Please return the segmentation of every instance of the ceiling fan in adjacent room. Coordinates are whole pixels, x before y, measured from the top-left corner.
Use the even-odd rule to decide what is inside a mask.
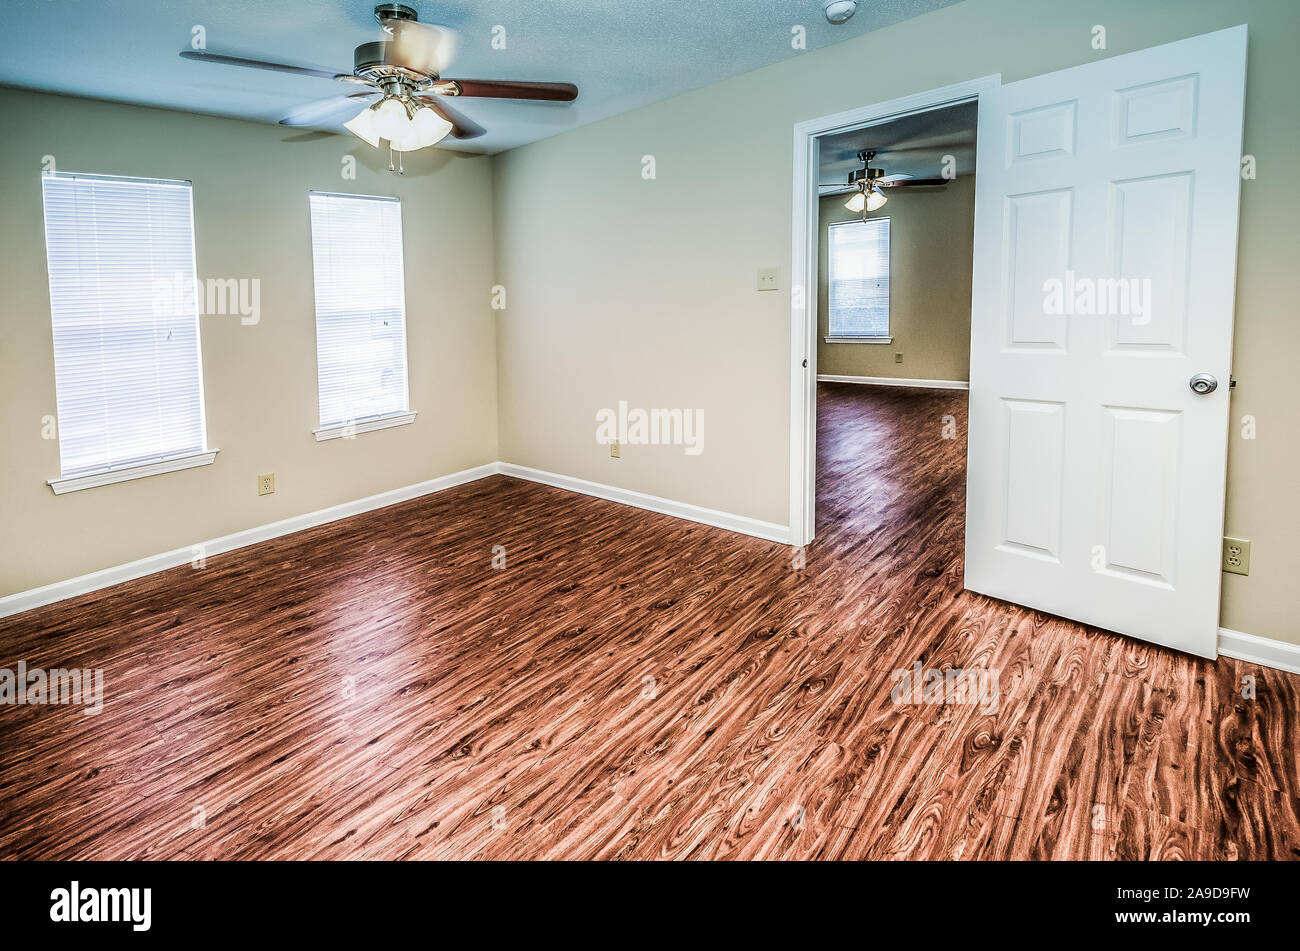
[[[272,62],[205,50],[183,49],[181,57],[207,62],[322,77],[368,87],[364,90],[301,106],[279,121],[285,126],[323,125],[343,118],[359,106],[364,107],[343,126],[374,147],[386,139],[392,151],[402,153],[434,145],[449,134],[460,141],[484,135],[485,129],[453,108],[445,101],[456,96],[567,102],[577,98],[578,90],[572,83],[453,79],[441,76],[455,54],[456,33],[448,28],[419,22],[417,11],[403,4],[387,3],[376,6],[373,13],[381,29],[381,39],[355,47],[353,72],[343,73],[312,67]]]
[[[849,211],[864,213],[873,212],[885,205],[888,199],[883,190],[887,188],[911,187],[942,187],[948,184],[949,178],[932,178],[920,179],[901,174],[886,175],[883,168],[872,168],[870,164],[877,154],[875,150],[862,150],[857,153],[858,160],[863,163],[863,168],[851,170],[846,185],[833,184],[819,186],[835,190],[830,193],[852,190],[853,194],[844,205]]]

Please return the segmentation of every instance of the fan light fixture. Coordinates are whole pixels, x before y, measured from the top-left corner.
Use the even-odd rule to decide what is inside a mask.
[[[884,206],[889,199],[878,189],[868,185],[862,187],[849,198],[844,207],[848,210],[857,213],[873,212]]]
[[[344,126],[373,147],[378,147],[379,139],[387,139],[392,149],[398,152],[408,152],[431,146],[442,140],[453,128],[452,124],[427,107],[394,97],[388,97],[377,104],[364,109]]]
[[[370,108],[365,108],[355,117],[343,126],[373,147],[378,147],[380,137],[375,129],[375,112]]]
[[[378,38],[354,47],[350,72],[255,59],[203,49],[182,49],[179,55],[188,60],[220,65],[283,72],[351,83],[351,92],[293,108],[279,123],[288,126],[333,126],[341,116],[365,102],[378,104],[355,115],[344,127],[371,146],[379,149],[382,139],[390,146],[389,170],[401,173],[400,153],[434,145],[448,135],[463,141],[484,135],[487,130],[449,104],[451,99],[460,97],[572,103],[578,96],[578,87],[571,83],[510,80],[454,79],[447,76],[457,43],[456,30],[420,21],[418,11],[403,3],[381,2],[372,11],[380,29]]]

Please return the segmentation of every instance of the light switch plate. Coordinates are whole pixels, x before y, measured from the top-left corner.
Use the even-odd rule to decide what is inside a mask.
[[[779,289],[779,269],[775,267],[758,269],[758,282],[757,289],[760,291],[774,291]]]

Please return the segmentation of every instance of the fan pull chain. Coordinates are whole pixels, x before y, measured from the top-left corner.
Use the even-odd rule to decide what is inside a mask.
[[[393,150],[390,142],[390,163],[387,169],[391,172],[396,170],[394,165],[393,158]]]

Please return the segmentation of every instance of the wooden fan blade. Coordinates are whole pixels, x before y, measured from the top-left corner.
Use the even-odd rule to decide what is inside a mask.
[[[179,55],[184,58],[214,63],[306,75],[329,79],[343,78],[352,79],[351,74],[344,74],[319,68],[277,63],[202,50],[182,50]]]
[[[928,179],[909,179],[876,183],[881,187],[894,188],[906,186],[923,186],[927,187],[944,186],[949,184],[950,179],[940,178],[932,178]]]
[[[570,83],[449,79],[440,81],[435,87],[442,95],[568,102],[574,101],[578,94],[577,86]]]
[[[344,96],[340,96],[304,105],[291,110],[289,114],[280,120],[279,124],[289,126],[301,126],[325,123],[337,115],[348,111],[347,118],[351,118],[351,114],[359,113],[360,100],[374,99],[380,95],[379,91],[373,90]]]
[[[451,136],[456,139],[461,140],[476,138],[484,134],[487,130],[448,105],[438,96],[416,95],[416,99],[425,104],[446,121],[452,124]]]

